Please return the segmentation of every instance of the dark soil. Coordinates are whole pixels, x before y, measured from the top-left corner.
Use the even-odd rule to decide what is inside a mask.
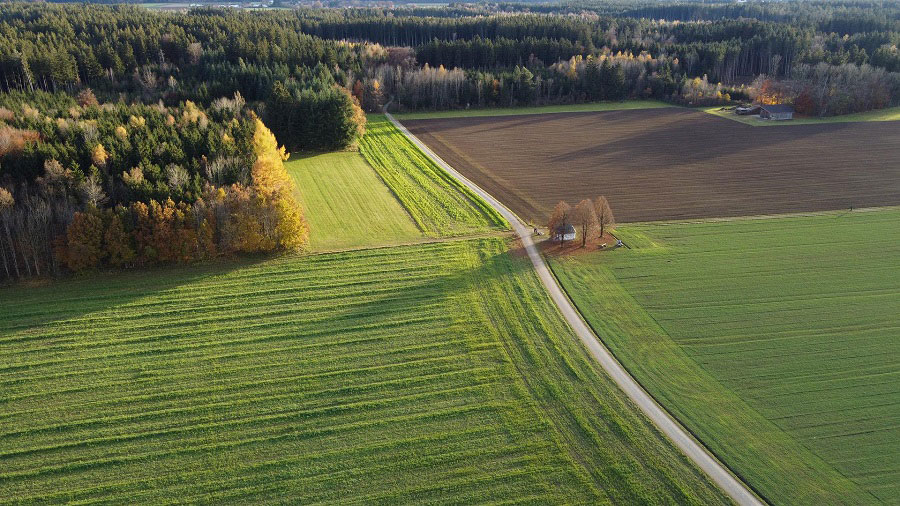
[[[842,123],[756,127],[681,108],[419,120],[403,122],[409,129],[456,169],[501,200],[524,219],[543,224],[556,202],[564,199],[574,206],[581,199],[607,195],[618,222],[625,222],[785,213],[900,204],[900,122]]]

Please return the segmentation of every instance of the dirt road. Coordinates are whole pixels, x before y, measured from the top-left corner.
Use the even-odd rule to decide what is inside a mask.
[[[463,183],[497,210],[513,227],[520,239],[541,281],[566,320],[592,355],[616,383],[657,427],[665,434],[701,469],[739,505],[760,505],[764,504],[722,464],[694,439],[632,378],[593,333],[561,289],[533,243],[532,230],[520,221],[517,216],[489,194],[460,174],[429,149],[426,145],[413,135],[390,114],[386,113],[389,120],[415,144],[445,170]]]

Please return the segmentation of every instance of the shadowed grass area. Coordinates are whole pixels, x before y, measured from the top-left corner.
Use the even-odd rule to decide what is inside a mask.
[[[759,219],[620,226],[619,235],[631,248],[550,261],[556,274],[590,324],[638,380],[713,451],[768,500],[776,504],[863,504],[896,503],[900,493],[900,391],[897,387],[900,374],[900,209]]]
[[[292,157],[285,165],[296,184],[299,198],[310,226],[310,246],[313,251],[333,250],[346,248],[395,244],[412,241],[424,236],[384,183],[357,152],[337,152],[332,153]]]
[[[900,121],[900,107],[892,107],[883,109],[851,114],[821,118],[796,116],[792,120],[776,121],[760,119],[756,116],[740,116],[729,110],[721,110],[720,106],[701,109],[706,113],[753,126],[783,126],[855,122],[869,122]]]
[[[619,102],[601,102],[581,104],[537,106],[527,107],[492,108],[478,109],[420,112],[398,113],[394,115],[398,120],[427,119],[465,117],[498,116],[553,113],[608,111],[673,107],[672,104],[656,100],[630,100]]]
[[[506,501],[597,504],[724,504],[726,499],[625,400],[576,340],[544,292],[527,259],[509,254],[504,239],[490,238],[203,266],[185,278],[185,269],[161,269],[72,279],[41,287],[13,287],[0,293],[0,497],[36,502],[91,501],[154,503],[177,497],[184,502],[247,503],[278,502],[288,497],[298,502],[421,503],[478,503]]]

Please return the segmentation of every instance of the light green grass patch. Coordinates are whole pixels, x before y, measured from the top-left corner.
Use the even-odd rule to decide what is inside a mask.
[[[358,152],[336,152],[332,153],[292,157],[285,165],[296,184],[299,199],[303,206],[305,216],[310,226],[310,246],[313,251],[320,251],[397,244],[421,239],[423,236],[404,208],[399,203],[372,168],[368,165]]]
[[[735,114],[733,110],[721,110],[720,106],[701,109],[706,113],[753,126],[778,126],[801,125],[834,123],[853,122],[867,122],[900,121],[900,107],[894,107],[860,113],[851,114],[821,118],[807,117],[796,117],[792,120],[776,121],[760,119],[756,116],[744,116]]]
[[[497,116],[535,114],[579,112],[593,112],[658,108],[674,106],[671,104],[656,100],[630,100],[621,102],[601,102],[582,104],[538,106],[534,107],[515,107],[441,111],[398,113],[393,115],[399,120],[428,119],[463,117]]]
[[[642,384],[723,460],[771,502],[779,504],[893,503],[900,494],[900,431],[894,421],[900,419],[900,338],[900,209],[696,223],[644,224],[620,227],[623,239],[634,248],[551,261],[555,273],[594,329]]]
[[[495,231],[508,230],[509,226],[503,217],[464,185],[442,169],[420,150],[382,115],[368,115],[367,134],[360,140],[360,151],[363,156],[381,177],[407,211],[421,231],[429,237],[443,237],[458,236]]]
[[[727,500],[630,404],[580,345],[546,295],[527,259],[510,255],[503,239],[490,238],[179,268],[104,273],[39,287],[14,287],[0,291],[0,496],[24,502],[69,502],[158,503],[175,497],[184,502],[259,504],[268,502],[397,504],[520,502],[598,504],[723,504]]]

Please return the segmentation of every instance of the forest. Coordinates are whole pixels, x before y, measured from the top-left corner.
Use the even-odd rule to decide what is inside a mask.
[[[285,152],[318,152],[352,148],[365,131],[365,111],[376,112],[389,102],[401,111],[655,99],[690,105],[730,104],[740,102],[792,103],[800,114],[828,116],[876,109],[900,104],[900,6],[872,2],[710,3],[665,3],[636,1],[568,4],[462,4],[376,8],[296,8],[259,11],[207,7],[161,13],[130,5],[0,3],[0,272],[7,280],[110,266],[196,261],[225,254],[302,248],[307,228],[282,171]]]

